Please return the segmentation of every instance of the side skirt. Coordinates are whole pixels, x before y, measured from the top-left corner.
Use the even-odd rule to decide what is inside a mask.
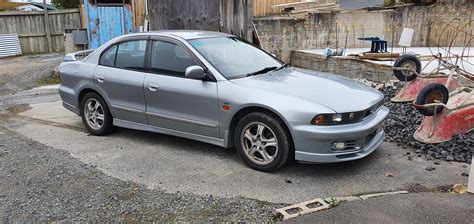
[[[223,147],[225,147],[225,141],[224,139],[214,138],[211,137],[194,134],[163,128],[156,127],[148,125],[136,123],[119,119],[114,118],[113,121],[113,125],[116,126],[126,128],[152,132],[170,135],[179,137],[186,138],[211,144]]]

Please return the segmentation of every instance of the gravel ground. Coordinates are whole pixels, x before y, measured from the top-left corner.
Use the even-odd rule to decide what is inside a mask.
[[[50,76],[54,74],[54,68],[62,62],[64,55],[59,53],[53,53],[55,54],[32,55],[15,57],[0,59],[0,96],[2,96],[10,94],[37,86],[36,80]]]
[[[416,154],[423,157],[428,160],[440,160],[464,162],[470,164],[474,153],[474,131],[464,134],[456,136],[450,141],[437,144],[424,144],[414,139],[413,134],[420,124],[423,118],[423,116],[409,103],[393,103],[390,100],[396,93],[399,88],[401,88],[401,83],[398,82],[394,83],[386,83],[381,90],[385,96],[385,105],[390,108],[390,113],[385,125],[386,136],[387,141],[396,143],[401,146],[414,148]]]
[[[81,162],[71,157],[67,152],[51,148],[36,142],[31,141],[4,129],[0,129],[0,195],[0,218],[1,222],[26,221],[42,222],[59,221],[94,221],[98,222],[121,221],[129,222],[144,221],[174,222],[178,221],[191,222],[248,221],[269,222],[274,220],[274,209],[285,205],[268,203],[242,198],[218,198],[211,195],[205,196],[199,196],[181,193],[171,194],[163,192],[158,189],[150,190],[141,185],[116,179],[106,175],[92,166]]]

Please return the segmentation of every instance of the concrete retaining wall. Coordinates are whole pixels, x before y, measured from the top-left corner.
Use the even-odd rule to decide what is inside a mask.
[[[291,59],[290,63],[294,66],[313,70],[327,72],[351,78],[363,78],[378,82],[392,80],[394,79],[393,73],[391,66],[372,63],[367,61],[354,58],[342,57],[336,57],[326,58],[321,55],[310,53],[303,51],[293,51],[291,54]]]
[[[449,3],[445,2],[441,2],[431,6],[419,6],[403,7],[385,11],[374,11],[370,12],[362,11],[355,11],[344,13],[334,13],[312,14],[306,19],[291,19],[287,17],[266,17],[254,19],[264,49],[276,55],[286,62],[290,62],[290,57],[291,51],[296,50],[324,48],[328,47],[333,48],[341,48],[345,46],[348,48],[359,48],[363,47],[369,49],[370,43],[357,40],[358,37],[369,37],[376,36],[381,37],[388,41],[389,47],[393,44],[396,48],[398,45],[400,34],[404,27],[415,29],[412,45],[414,47],[426,47],[428,44],[428,35],[431,23],[435,17],[440,16],[445,19],[449,20],[462,9],[470,9],[474,8],[474,1],[454,1]],[[473,20],[474,14],[471,9],[471,13],[462,14],[458,21],[466,21]],[[463,46],[465,35],[458,35],[452,46]],[[435,36],[442,31],[444,27],[436,28],[432,31]],[[474,24],[469,24],[463,29],[468,30],[474,30]]]

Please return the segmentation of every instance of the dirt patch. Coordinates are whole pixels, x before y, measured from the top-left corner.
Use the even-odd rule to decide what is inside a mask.
[[[36,80],[44,79],[55,75],[54,69],[63,61],[64,55],[59,53],[51,54],[33,55],[16,57],[0,59],[0,96],[16,93],[16,92],[31,88],[39,85]]]
[[[430,189],[418,183],[410,185],[409,185],[406,190],[411,193],[412,193],[429,192],[430,190]]]
[[[10,106],[7,108],[7,112],[9,112],[11,114],[16,115],[18,114],[26,111],[32,109],[32,107],[28,104],[20,104],[18,105],[14,105]]]
[[[60,74],[58,70],[58,67],[56,67],[52,74],[46,77],[36,80],[36,84],[41,86],[48,85],[52,85],[59,84],[61,83]]]

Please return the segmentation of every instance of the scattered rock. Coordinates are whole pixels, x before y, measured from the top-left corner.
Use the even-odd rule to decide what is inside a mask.
[[[461,184],[455,184],[453,187],[453,191],[458,194],[465,194],[467,191],[467,187],[465,185]]]
[[[431,167],[426,167],[427,172],[428,171],[432,171],[436,169],[437,168]]]
[[[386,172],[385,177],[393,177],[393,175],[389,173],[387,173]]]
[[[465,177],[469,177],[469,174],[467,173],[462,173],[461,176]]]
[[[285,182],[289,184],[293,183],[292,182],[289,178],[286,178]]]

